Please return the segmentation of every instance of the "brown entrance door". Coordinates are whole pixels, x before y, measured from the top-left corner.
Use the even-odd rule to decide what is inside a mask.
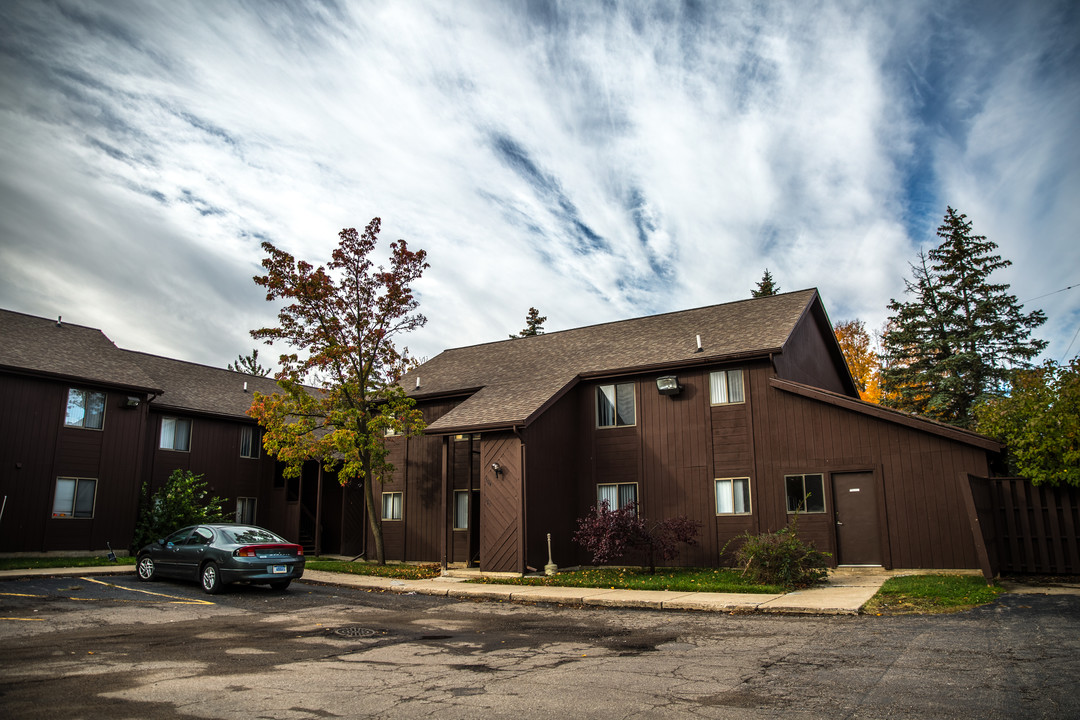
[[[872,472],[833,473],[832,480],[836,528],[838,563],[842,565],[882,565],[882,557],[877,494],[877,485]]]

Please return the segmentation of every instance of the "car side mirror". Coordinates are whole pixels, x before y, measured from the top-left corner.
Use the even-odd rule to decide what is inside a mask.
[[[163,539],[159,539],[156,541],[158,545],[163,546],[165,545],[165,540]]]

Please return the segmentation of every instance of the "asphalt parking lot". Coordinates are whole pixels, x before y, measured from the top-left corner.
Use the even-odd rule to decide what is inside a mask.
[[[549,717],[554,713],[603,718],[664,717],[767,718],[870,717],[1010,718],[1080,716],[1076,685],[1080,677],[1080,598],[1073,596],[1007,595],[994,605],[954,615],[907,617],[822,617],[751,615],[529,605],[377,592],[299,582],[283,593],[260,587],[233,586],[220,596],[206,596],[196,585],[165,581],[145,584],[127,575],[9,580],[0,583],[0,716],[16,718],[235,718],[398,717]]]

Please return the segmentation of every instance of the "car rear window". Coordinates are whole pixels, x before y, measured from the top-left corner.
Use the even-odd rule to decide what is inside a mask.
[[[262,543],[281,543],[286,542],[284,539],[266,530],[258,528],[241,528],[241,529],[226,531],[226,535],[230,536],[235,544]]]

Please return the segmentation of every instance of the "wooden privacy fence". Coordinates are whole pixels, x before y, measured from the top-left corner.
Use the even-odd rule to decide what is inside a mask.
[[[971,489],[965,500],[981,568],[987,581],[1003,573],[1047,574],[1051,575],[1080,574],[1080,488],[1035,486],[1029,480],[1021,478],[982,478],[964,474],[963,484]]]

